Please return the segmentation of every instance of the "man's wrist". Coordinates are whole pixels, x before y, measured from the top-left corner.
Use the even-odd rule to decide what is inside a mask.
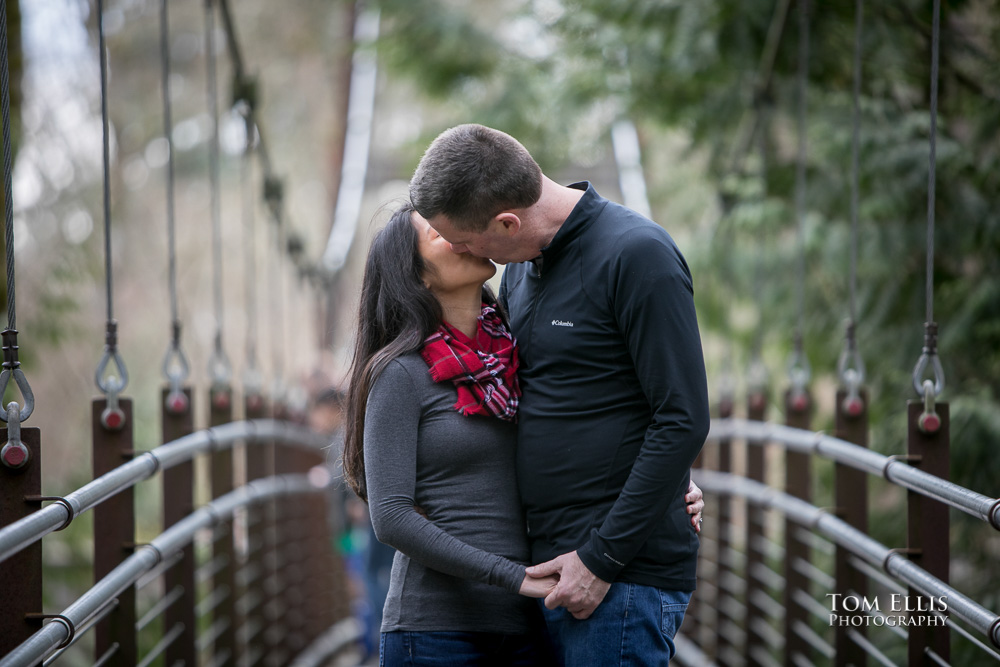
[[[600,579],[608,583],[613,582],[625,564],[617,560],[593,540],[576,551],[577,555],[582,563],[589,571]]]

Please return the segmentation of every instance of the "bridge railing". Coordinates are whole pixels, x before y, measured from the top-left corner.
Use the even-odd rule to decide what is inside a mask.
[[[949,527],[946,507],[956,508],[988,524],[983,530],[1000,529],[1000,501],[915,467],[932,458],[918,455],[885,456],[847,440],[793,426],[722,417],[714,421],[695,479],[706,492],[708,507],[699,566],[699,585],[682,631],[689,664],[759,665],[856,664],[950,665],[953,639],[963,642],[959,664],[1000,659],[1000,616],[949,584]],[[909,501],[898,522],[907,526],[907,546],[888,548],[867,533],[867,485],[873,476],[906,490]],[[819,508],[811,502],[811,459],[826,459],[834,463],[836,491],[834,507]],[[926,516],[942,509],[945,515],[928,525]],[[733,473],[741,467],[747,475]]]
[[[94,627],[103,625],[110,639],[95,657],[95,664],[147,665],[166,655],[168,664],[242,664],[287,663],[300,654],[299,664],[319,664],[315,658],[357,639],[358,632],[350,618],[343,569],[333,550],[327,513],[330,476],[324,463],[329,440],[294,423],[265,419],[229,423],[193,433],[142,454],[61,498],[44,498],[54,502],[0,528],[0,563],[8,580],[16,581],[41,572],[40,563],[24,566],[23,554],[38,548],[45,535],[64,528],[80,516],[163,471],[226,451],[239,447],[250,463],[252,449],[267,448],[274,462],[271,474],[255,479],[215,499],[174,522],[146,545],[121,545],[120,551],[132,553],[100,577],[95,557],[95,585],[58,614],[43,614],[36,600],[7,598],[0,612],[0,635],[5,637],[0,659],[1,666],[51,664]],[[149,607],[138,621],[134,612],[109,623],[122,605],[135,605],[135,592],[155,583],[161,583],[163,594],[144,600]],[[162,631],[146,644],[155,643],[143,657],[135,653],[137,635],[161,618]],[[236,547],[228,551],[190,548],[205,533],[214,547],[220,540]],[[199,551],[203,564],[189,563],[191,577],[176,576],[188,555]],[[227,568],[232,574],[229,585],[219,583],[218,573]],[[198,587],[209,590],[199,598]]]

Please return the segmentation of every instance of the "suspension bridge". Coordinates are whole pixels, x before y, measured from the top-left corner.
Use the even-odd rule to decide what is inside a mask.
[[[243,227],[253,230],[251,164],[258,163],[279,264],[301,255],[289,248],[283,191],[256,107],[256,83],[248,74],[227,0],[205,2],[206,106],[214,124],[209,145],[209,208],[214,328],[207,386],[193,386],[182,337],[177,270],[168,1],[159,2],[161,86],[166,157],[169,329],[158,403],[161,446],[136,450],[134,402],[125,393],[130,376],[118,346],[110,205],[111,161],[103,4],[98,0],[96,15],[102,93],[106,316],[104,349],[94,375],[102,396],[91,403],[92,481],[60,495],[43,495],[42,427],[27,426],[37,401],[18,355],[7,43],[0,44],[2,68],[8,327],[3,333],[2,388],[21,394],[0,415],[8,426],[0,432],[0,667],[58,664],[127,665],[349,665],[362,631],[352,615],[348,576],[331,534],[330,512],[339,511],[331,491],[330,438],[308,428],[303,405],[281,390],[266,392],[258,358],[256,291],[246,290],[246,356],[239,388],[224,343],[223,251],[215,37],[224,33],[234,76],[234,105],[244,122]],[[911,375],[915,398],[906,405],[906,452],[886,456],[870,449],[869,392],[856,333],[856,257],[851,257],[850,319],[836,375],[839,383],[833,405],[817,406],[803,345],[804,253],[799,255],[796,301],[799,318],[783,403],[773,407],[767,385],[758,374],[741,399],[728,381],[719,384],[711,433],[692,476],[707,494],[697,589],[678,639],[678,665],[975,665],[1000,662],[1000,616],[980,590],[958,590],[949,582],[963,555],[952,551],[953,512],[969,515],[994,542],[1000,527],[998,489],[970,489],[950,480],[951,423],[933,313],[934,181],[939,28],[935,20],[932,51],[925,342]],[[363,53],[352,61],[349,123],[335,221],[314,278],[319,282],[344,266],[361,208],[374,97],[374,59]],[[92,585],[65,600],[46,591],[42,552],[47,537],[86,518],[93,523]],[[796,172],[797,233],[801,244],[805,206],[805,123],[809,49],[805,3],[799,3],[798,168]],[[625,204],[648,211],[634,127],[620,121],[613,134]],[[857,250],[858,91],[861,72],[862,1],[857,0],[852,169],[852,247]],[[902,493],[900,542],[883,543],[874,536],[868,521],[886,495]],[[156,493],[162,528],[149,529],[137,512],[139,496]],[[282,265],[267,284],[278,327],[284,327]],[[378,15],[359,13],[354,38],[368,42],[378,34]],[[834,415],[833,433],[814,431],[810,422],[821,406]],[[255,281],[256,250],[249,240],[244,247],[247,284]],[[194,407],[202,399],[208,416],[205,428],[196,428]],[[832,498],[817,491],[816,479],[832,477]],[[271,370],[280,386],[283,362],[277,353]],[[759,118],[753,119],[743,143],[752,146]],[[785,21],[790,2],[779,2],[775,15]]]

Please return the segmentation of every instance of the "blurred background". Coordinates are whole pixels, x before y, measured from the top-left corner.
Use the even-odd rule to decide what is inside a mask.
[[[777,422],[797,330],[813,374],[816,429],[831,429],[833,396],[851,301],[851,178],[853,54],[861,47],[856,310],[857,340],[871,394],[872,447],[886,454],[904,452],[905,400],[915,398],[910,375],[923,345],[926,287],[931,1],[887,0],[866,3],[861,44],[855,45],[855,2],[812,2],[802,155],[797,127],[800,78],[798,3],[790,0],[370,0],[241,0],[229,3],[231,31],[215,13],[214,54],[206,50],[204,1],[169,0],[169,63],[174,149],[178,312],[194,386],[205,387],[217,331],[239,387],[252,360],[267,388],[304,407],[345,378],[361,267],[369,239],[401,197],[424,147],[444,128],[467,121],[491,125],[518,138],[556,181],[590,180],[608,198],[642,209],[676,238],[692,271],[714,402],[731,393],[739,398],[750,383],[767,387]],[[96,6],[86,0],[6,0],[9,19],[14,142],[13,198],[21,358],[38,406],[28,425],[42,428],[46,494],[76,488],[89,479],[88,424],[106,318],[101,111]],[[1000,476],[1000,14],[991,0],[943,2],[933,275],[934,310],[951,414],[952,481],[995,497]],[[159,445],[161,364],[171,336],[167,241],[166,161],[158,0],[106,0],[103,13],[109,66],[111,232],[115,312],[136,415],[136,447],[145,450]],[[955,511],[953,536],[968,559],[952,574],[955,587],[983,590],[986,607],[1000,606],[1000,538]],[[233,107],[234,44],[257,87],[256,117],[268,155],[243,162],[247,134],[241,110]],[[220,162],[221,262],[213,259],[209,157],[213,126],[205,79],[210,58],[216,62]],[[903,497],[887,492],[872,534],[887,544],[900,543],[904,528],[892,519]],[[265,175],[283,184],[281,236],[262,195]],[[816,470],[820,498],[830,493],[830,469]],[[196,400],[196,425],[206,421],[207,400]],[[805,188],[796,208],[796,171],[801,165]],[[61,552],[47,547],[46,559],[57,565]],[[212,297],[220,279],[222,307]]]

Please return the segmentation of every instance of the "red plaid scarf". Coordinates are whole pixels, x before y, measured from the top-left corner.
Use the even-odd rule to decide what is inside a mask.
[[[482,313],[479,317],[475,341],[446,322],[425,340],[421,353],[435,382],[452,381],[456,386],[458,399],[454,407],[464,415],[491,415],[511,422],[516,418],[520,390],[517,377],[518,357],[515,339],[506,328],[493,307],[483,303]]]

